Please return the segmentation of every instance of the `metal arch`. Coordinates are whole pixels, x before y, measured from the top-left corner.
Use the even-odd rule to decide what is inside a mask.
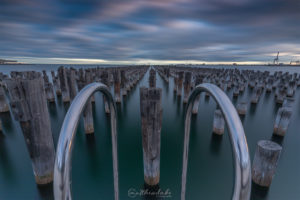
[[[235,168],[235,181],[234,190],[232,198],[234,200],[250,200],[251,184],[251,166],[247,143],[243,127],[239,117],[235,108],[228,97],[221,89],[216,86],[212,84],[207,83],[203,83],[195,87],[190,96],[187,106],[187,110],[185,116],[185,125],[184,146],[183,163],[181,193],[181,199],[184,200],[186,191],[186,184],[188,156],[189,141],[190,131],[190,127],[191,115],[194,102],[197,96],[203,91],[209,93],[215,100],[221,109],[229,130],[230,138],[233,149]]]
[[[119,200],[118,177],[118,171],[117,148],[117,135],[116,112],[116,106],[112,96],[107,86],[101,83],[91,83],[83,88],[74,99],[65,117],[60,133],[56,154],[54,170],[54,184],[53,182],[54,196],[55,200],[71,200],[72,198],[71,188],[70,186],[71,182],[70,178],[71,176],[72,152],[74,140],[79,120],[82,112],[90,97],[97,91],[101,91],[105,96],[108,101],[110,109],[111,123],[112,150],[113,162],[114,189],[115,200]]]

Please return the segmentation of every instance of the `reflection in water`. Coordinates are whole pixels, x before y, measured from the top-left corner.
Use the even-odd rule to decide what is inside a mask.
[[[271,141],[275,142],[282,146],[283,142],[283,139],[284,137],[276,135],[273,134],[271,138]]]
[[[62,96],[61,95],[59,96],[55,95],[56,97],[56,102],[61,108],[62,104]]]
[[[264,187],[262,187],[258,185],[253,182],[252,181],[251,196],[251,200],[262,200],[267,199],[269,189],[268,191],[268,188]]]
[[[220,153],[220,151],[222,144],[223,135],[219,135],[211,133],[210,148],[210,152],[211,150],[212,155],[214,155],[218,156]],[[225,132],[224,134],[226,134]]]
[[[251,116],[254,116],[256,111],[257,104],[255,104],[251,103],[250,106],[250,112],[249,112]]]
[[[236,104],[238,100],[238,96],[233,96],[232,101],[233,105],[237,105]]]
[[[53,184],[52,183],[45,185],[37,186],[39,198],[45,200],[52,200],[54,199],[53,190]]]
[[[157,194],[159,194],[160,186],[158,185],[154,186],[150,186],[145,183],[144,184],[144,189],[143,187],[145,194],[142,195],[142,198],[145,200],[159,200],[163,199]]]
[[[282,106],[280,104],[274,103],[273,110],[273,114],[276,115],[278,111],[278,109]]]
[[[3,132],[6,133],[4,132],[14,133],[13,128],[13,124],[12,119],[13,115],[12,117],[9,112],[5,112],[7,113],[0,113],[0,116],[2,123]]]
[[[55,119],[56,121],[57,119],[57,115],[56,104],[54,103],[50,103],[48,104],[48,108],[50,115],[50,117]]]
[[[239,115],[241,121],[244,126],[245,117],[246,119],[245,115]]]
[[[6,140],[5,134],[4,136],[1,132],[0,137],[0,171],[3,172],[3,176],[8,179],[13,179],[15,174],[14,173],[14,167],[10,158],[7,149]]]
[[[209,95],[205,95],[205,101],[204,99],[205,103],[208,103],[210,98],[210,96]]]
[[[209,101],[209,97],[204,97],[206,93],[201,93],[199,114],[193,116],[191,127],[190,152],[193,158],[189,159],[188,183],[187,184],[189,199],[200,199],[199,193],[202,199],[230,199],[232,186],[234,181],[232,169],[232,162],[229,136],[227,131],[221,136],[211,134],[213,115],[215,108],[214,100]],[[281,174],[275,178],[269,190],[253,184],[250,198],[254,200],[279,199],[299,199],[299,194],[295,189],[299,181],[299,159],[293,159],[292,163],[290,158],[296,158],[299,151],[299,142],[300,137],[297,133],[299,129],[300,97],[299,87],[296,93],[293,114],[286,137],[272,136],[272,129],[276,113],[280,105],[275,104],[274,91],[261,97],[260,102],[256,105],[250,105],[246,116],[241,118],[247,132],[252,133],[247,135],[247,139],[251,155],[253,159],[257,141],[266,138],[289,147],[285,149],[286,153],[280,161],[278,168]],[[95,94],[96,100],[96,105],[93,109],[95,129],[95,135],[85,135],[83,127],[83,120],[80,121],[74,147],[73,157],[72,186],[74,195],[79,199],[93,199],[97,197],[105,199],[112,199],[113,192],[110,127],[110,116],[105,114],[102,96]],[[0,135],[0,199],[22,199],[22,191],[26,191],[28,199],[53,199],[52,186],[40,187],[35,186],[29,157],[26,152],[18,157],[21,151],[26,151],[25,142],[19,125],[9,113],[0,114],[3,124],[3,135]],[[182,98],[173,93],[173,78],[170,78],[169,86],[157,75],[157,86],[163,88],[164,119],[161,140],[161,172],[162,178],[159,187],[168,188],[172,191],[172,198],[166,198],[152,197],[152,199],[180,199],[180,183],[181,179],[184,121]],[[143,179],[143,168],[139,105],[139,84],[127,96],[122,105],[118,105],[119,152],[120,186],[120,199],[129,199],[127,192],[130,187],[143,189],[145,187],[140,183]],[[56,105],[49,103],[49,109],[55,143],[57,142],[59,133],[64,116],[70,105],[69,103],[64,104],[61,97],[57,97]],[[242,98],[238,97],[237,103],[243,100],[248,102],[251,95],[251,89],[247,88],[244,93]],[[148,73],[141,82],[148,86]],[[232,99],[232,89],[226,92]],[[134,199],[144,199],[139,196]],[[23,149],[19,147],[22,143]],[[281,191],[289,191],[285,193]]]
[[[71,103],[69,102],[63,102],[63,107],[66,114],[69,108]]]
[[[181,113],[181,107],[182,103],[181,100],[181,96],[174,95],[177,96],[177,100],[176,104],[177,102],[176,111],[177,115],[180,115]]]

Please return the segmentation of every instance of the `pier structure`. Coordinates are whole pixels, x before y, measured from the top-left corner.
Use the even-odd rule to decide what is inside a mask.
[[[43,74],[44,86],[47,100],[49,101],[47,102],[53,102],[51,103],[55,102],[55,98],[53,90],[53,86],[51,82],[49,82],[49,78],[48,75],[47,75],[45,70],[43,70]]]
[[[64,103],[70,102],[70,93],[67,80],[67,76],[66,69],[62,66],[58,68],[58,74],[60,85],[60,87],[62,95],[62,99]]]
[[[216,109],[214,113],[213,126],[213,133],[219,135],[223,135],[224,131],[225,123],[223,115],[220,109]]]
[[[169,66],[165,65],[161,66],[162,65],[160,65],[154,66],[155,69],[163,80],[167,83],[169,83],[170,71],[170,70]]]
[[[293,98],[286,98],[284,102],[282,107],[278,109],[278,111],[275,119],[274,128],[274,134],[277,135],[281,136],[285,136],[285,135],[287,131],[288,127],[292,114],[292,108],[294,100]]]
[[[90,99],[87,101],[85,109],[84,108],[83,113],[84,129],[86,134],[93,134],[94,132],[93,111],[92,113],[92,95]],[[80,91],[87,85],[92,82],[91,79],[92,79],[91,72],[89,69],[84,69],[86,70],[80,69],[79,69],[77,82],[78,88],[79,92]]]
[[[161,138],[162,116],[162,88],[156,88],[156,73],[154,69],[150,69],[149,76],[149,88],[143,87],[140,88],[140,110],[141,116],[142,138],[143,153],[144,173],[144,178],[145,186],[152,188],[157,188],[159,183],[160,175],[160,152]]]
[[[211,68],[184,66],[169,66],[169,72],[170,76],[174,81],[174,92],[177,96],[181,96],[182,92],[182,88],[183,78],[185,73],[189,72],[193,75],[192,77],[191,88],[196,85],[196,76],[202,76],[203,78],[202,83],[211,83],[216,85],[224,91],[231,95],[236,99],[243,96],[243,94],[246,89],[250,95],[250,99],[246,102],[254,105],[258,103],[261,97],[264,93],[274,93],[274,100],[278,105],[283,104],[286,98],[290,97],[294,97],[296,91],[300,86],[300,75],[296,73],[291,74],[291,73],[279,71],[272,73],[268,71],[259,71],[251,70],[233,69]],[[207,97],[210,95],[206,94],[204,95]]]
[[[274,142],[266,140],[260,140],[257,144],[255,155],[253,160],[252,169],[252,178],[253,182],[260,186],[265,187],[270,187],[271,184],[274,176],[279,159],[282,148],[280,145]]]
[[[56,76],[55,73],[52,69],[51,73],[53,86],[54,86],[55,92],[57,96],[61,96],[62,94],[60,86],[60,82],[57,74]]]
[[[161,137],[162,115],[162,89],[153,87],[148,88],[142,87],[140,89],[140,101],[142,136],[143,153],[144,173],[144,179],[146,186],[154,187],[159,184],[160,174],[160,151]]]
[[[30,157],[31,160],[36,183],[40,185],[51,183],[53,179],[53,173],[55,153],[50,121],[47,104],[47,100],[45,92],[44,83],[41,73],[37,72],[11,72],[11,79],[7,79],[6,82],[10,97],[10,106],[11,106],[13,115],[16,121],[19,121]]]
[[[121,93],[120,89],[121,91],[120,81],[121,77],[120,76],[120,71],[119,69],[115,69],[113,72],[114,88],[115,99],[116,103],[121,103]]]
[[[177,96],[182,96],[182,91],[183,81],[184,75],[184,71],[179,71],[177,74]]]
[[[5,90],[1,84],[0,86],[0,113],[10,112],[9,111],[9,106],[6,99]]]
[[[197,115],[199,107],[200,99],[200,95],[198,95],[195,100],[193,106],[192,114],[195,115]],[[203,76],[201,75],[197,75],[199,74],[195,75],[194,82],[195,87],[200,84],[203,83]]]
[[[247,102],[243,101],[239,103],[238,103],[236,107],[237,111],[240,116],[245,116],[247,112],[248,105]]]
[[[191,90],[191,86],[192,76],[191,72],[185,72],[184,75],[184,94],[183,103],[185,103],[186,104],[188,100],[189,95]]]

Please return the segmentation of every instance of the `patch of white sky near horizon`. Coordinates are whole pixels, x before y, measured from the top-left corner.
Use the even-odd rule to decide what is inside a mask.
[[[234,63],[229,61],[219,61],[215,62],[211,61],[210,62],[197,60],[153,60],[149,59],[129,60],[117,60],[119,61],[113,60],[94,59],[74,58],[45,58],[25,57],[6,57],[7,60],[16,60],[20,63],[25,64],[105,64],[126,65],[152,65],[181,64],[210,64],[214,65],[225,64],[232,64]],[[242,61],[240,62],[233,62],[235,63],[239,64],[252,65],[256,65],[265,64],[264,62],[256,61]]]

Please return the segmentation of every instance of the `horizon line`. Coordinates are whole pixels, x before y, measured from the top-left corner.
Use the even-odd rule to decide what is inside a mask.
[[[5,60],[17,60],[17,63],[10,63],[13,64],[68,64],[73,65],[80,64],[97,64],[120,65],[164,65],[164,64],[168,65],[172,64],[197,65],[231,65],[235,64],[240,65],[274,65],[271,63],[260,61],[214,61],[192,60],[161,60],[147,59],[125,60],[110,60],[100,59],[78,58],[60,58],[26,57],[6,57]],[[279,64],[286,65],[290,65],[290,63],[283,62]]]

